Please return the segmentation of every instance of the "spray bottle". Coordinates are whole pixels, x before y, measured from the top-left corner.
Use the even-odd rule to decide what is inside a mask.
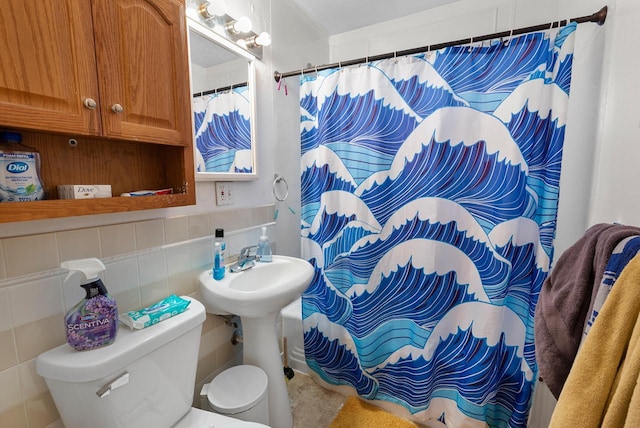
[[[106,269],[104,265],[98,258],[89,258],[62,262],[61,267],[70,270],[64,282],[69,284],[75,278],[80,277],[80,285],[86,292],[86,297],[65,314],[65,326],[67,341],[70,346],[79,351],[93,349],[111,344],[115,340],[118,327],[118,313],[116,301],[110,297],[98,274]]]

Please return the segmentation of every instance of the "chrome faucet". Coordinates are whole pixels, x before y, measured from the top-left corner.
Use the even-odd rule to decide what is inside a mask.
[[[251,268],[255,266],[255,262],[259,260],[259,256],[257,256],[257,246],[250,246],[242,248],[240,252],[237,262],[235,264],[231,265],[229,269],[231,273],[235,273],[244,271]]]

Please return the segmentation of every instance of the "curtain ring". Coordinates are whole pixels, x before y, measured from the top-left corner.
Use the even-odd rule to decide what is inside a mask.
[[[431,45],[428,45],[427,48],[425,55],[426,60],[430,60],[432,55],[431,49]]]
[[[272,189],[274,197],[276,200],[281,202],[286,200],[287,199],[289,190],[287,181],[284,177],[277,175],[274,179],[272,185]],[[280,192],[278,192],[277,187],[280,182],[284,183],[284,196],[280,195]]]
[[[512,37],[513,37],[513,30],[514,32],[513,27],[510,31],[509,37],[505,43],[503,44],[506,46],[508,46],[510,42]]]
[[[551,32],[553,28],[554,24],[554,22],[552,22],[551,21],[550,26],[546,33],[546,37],[544,38],[548,38],[547,39],[551,37]]]
[[[471,37],[469,46],[468,51],[470,53],[472,52],[473,48],[473,41],[474,39],[475,38]]]

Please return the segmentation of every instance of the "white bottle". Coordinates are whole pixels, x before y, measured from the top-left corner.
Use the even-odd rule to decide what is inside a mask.
[[[259,239],[258,247],[257,252],[257,256],[259,256],[259,262],[272,262],[272,253],[269,241],[266,230],[266,226],[262,226],[262,234]]]

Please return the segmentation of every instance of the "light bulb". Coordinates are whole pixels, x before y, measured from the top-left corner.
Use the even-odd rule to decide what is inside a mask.
[[[263,32],[256,36],[255,39],[255,44],[259,46],[269,46],[271,43],[271,37],[269,33],[267,32]]]
[[[271,38],[270,34],[266,32],[263,32],[258,35],[245,39],[241,41],[239,39],[238,44],[244,48],[250,49],[262,46],[269,46],[271,43]]]
[[[209,19],[213,18],[217,16],[222,16],[226,14],[225,7],[221,1],[210,2],[208,1],[201,4],[198,10],[205,19]]]
[[[251,21],[248,17],[244,16],[230,22],[226,26],[226,28],[231,34],[246,33],[251,31],[252,25]]]

